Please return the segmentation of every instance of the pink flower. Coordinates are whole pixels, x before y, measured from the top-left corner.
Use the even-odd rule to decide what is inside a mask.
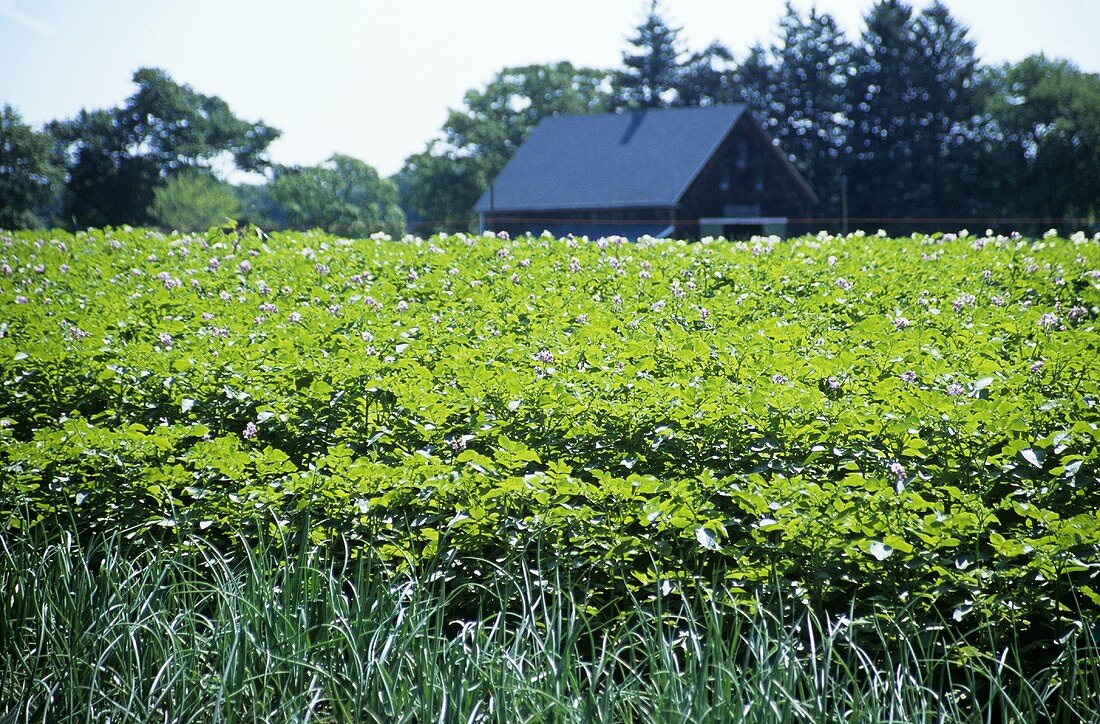
[[[976,304],[976,300],[975,296],[967,293],[962,294],[951,303],[954,311],[958,312],[965,308],[973,308]]]

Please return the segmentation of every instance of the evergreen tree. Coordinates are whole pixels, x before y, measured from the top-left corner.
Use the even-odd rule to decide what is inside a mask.
[[[731,67],[733,55],[725,46],[718,42],[714,42],[705,49],[690,56],[679,69],[675,88],[677,105],[686,106],[701,106],[737,102],[738,98]]]
[[[839,215],[841,162],[847,146],[851,108],[849,74],[854,48],[832,16],[813,9],[804,17],[789,1],[781,25],[780,37],[767,54],[760,48],[754,49],[743,64],[742,76],[746,79],[747,102],[761,109],[766,127],[822,199],[823,205],[818,211],[827,215]],[[751,83],[757,77],[761,82]]]
[[[616,73],[614,82],[616,101],[627,108],[649,108],[666,107],[683,104],[676,91],[680,82],[681,61],[682,53],[678,36],[680,29],[669,26],[661,16],[658,0],[652,0],[646,18],[635,29],[635,34],[629,39],[630,47],[623,53],[623,69]]]
[[[956,21],[942,2],[935,2],[918,15],[902,0],[880,0],[869,12],[861,43],[855,54],[855,73],[851,82],[855,92],[847,169],[851,184],[851,203],[854,215],[897,218],[937,218],[975,215],[981,212],[975,182],[980,171],[980,150],[987,125],[981,119],[977,57],[967,29]]]
[[[772,134],[777,133],[779,125],[786,122],[785,108],[775,102],[782,96],[776,81],[778,74],[766,49],[759,44],[752,47],[733,72],[733,85],[735,89],[737,100],[748,105],[762,125]]]
[[[974,162],[971,146],[980,141],[983,130],[980,111],[978,64],[975,45],[967,28],[954,19],[945,5],[937,0],[914,19],[913,37],[920,50],[920,62],[915,66],[914,83],[917,93],[913,118],[914,181],[923,180],[928,194],[927,205],[930,215],[937,217],[954,217],[981,214],[976,197]]]
[[[877,217],[901,217],[922,214],[928,197],[927,180],[916,178],[914,156],[920,146],[915,139],[918,113],[914,107],[920,96],[917,73],[921,58],[921,51],[913,33],[913,14],[911,6],[899,0],[879,0],[868,13],[861,43],[855,54],[854,92],[850,144],[852,150],[847,168],[851,192],[850,203],[854,216]]]

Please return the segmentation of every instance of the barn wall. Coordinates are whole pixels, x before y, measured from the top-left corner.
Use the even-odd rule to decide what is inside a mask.
[[[682,219],[697,219],[703,217],[744,216],[779,216],[791,218],[805,218],[810,212],[809,203],[787,167],[770,148],[770,140],[746,117],[739,121],[684,195],[676,215]]]

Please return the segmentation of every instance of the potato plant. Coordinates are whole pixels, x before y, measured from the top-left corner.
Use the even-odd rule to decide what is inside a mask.
[[[400,570],[442,560],[456,578],[490,578],[487,565],[527,550],[545,566],[589,571],[589,585],[611,602],[655,589],[705,590],[716,583],[751,602],[764,590],[786,590],[822,606],[916,604],[962,626],[972,616],[1047,626],[1100,612],[1100,332],[1100,242],[1086,237],[1029,239],[961,233],[897,238],[864,234],[679,242],[465,236],[350,240],[313,233],[266,235],[252,228],[180,236],[127,228],[76,233],[0,234],[0,524],[9,538],[48,528],[89,534],[122,529],[135,544],[201,532],[233,547],[258,526],[291,531],[306,525],[316,545],[350,539]]]

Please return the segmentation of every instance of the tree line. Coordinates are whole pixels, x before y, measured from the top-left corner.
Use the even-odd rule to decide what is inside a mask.
[[[204,230],[232,219],[270,229],[321,229],[344,236],[364,236],[377,231],[404,234],[405,226],[395,185],[361,160],[338,153],[318,166],[288,166],[271,163],[267,148],[281,133],[261,121],[252,122],[237,117],[223,99],[199,93],[157,68],[141,68],[132,77],[137,90],[119,107],[81,112],[71,119],[50,122],[39,132],[28,126],[9,105],[0,110],[0,228],[51,226],[74,228],[131,225],[153,225],[175,230]],[[232,169],[263,174],[264,184],[230,185],[221,178]]]
[[[398,234],[407,226],[420,233],[474,228],[473,204],[541,119],[547,116],[732,103],[747,103],[820,196],[815,226],[839,228],[841,217],[894,229],[940,227],[958,220],[1007,218],[1015,228],[1095,225],[1100,196],[1100,77],[1064,60],[1035,55],[1013,64],[981,64],[969,31],[938,1],[919,11],[903,0],[878,0],[865,15],[858,37],[849,37],[830,14],[814,8],[804,13],[789,3],[772,42],[751,47],[739,57],[720,42],[690,51],[655,0],[630,36],[619,69],[594,69],[563,62],[501,69],[485,87],[470,89],[423,151],[409,156],[400,172],[385,180],[364,162],[341,154],[316,167],[288,167],[271,164],[265,153],[279,132],[263,123],[239,120],[219,98],[202,95],[155,69],[140,69],[133,78],[138,89],[120,108],[89,112],[34,132],[7,106],[0,117],[0,227],[49,223],[76,226],[154,223],[177,229],[231,216],[269,228],[322,228],[351,236],[381,229]],[[219,181],[214,169],[263,171],[267,184],[232,188]]]

